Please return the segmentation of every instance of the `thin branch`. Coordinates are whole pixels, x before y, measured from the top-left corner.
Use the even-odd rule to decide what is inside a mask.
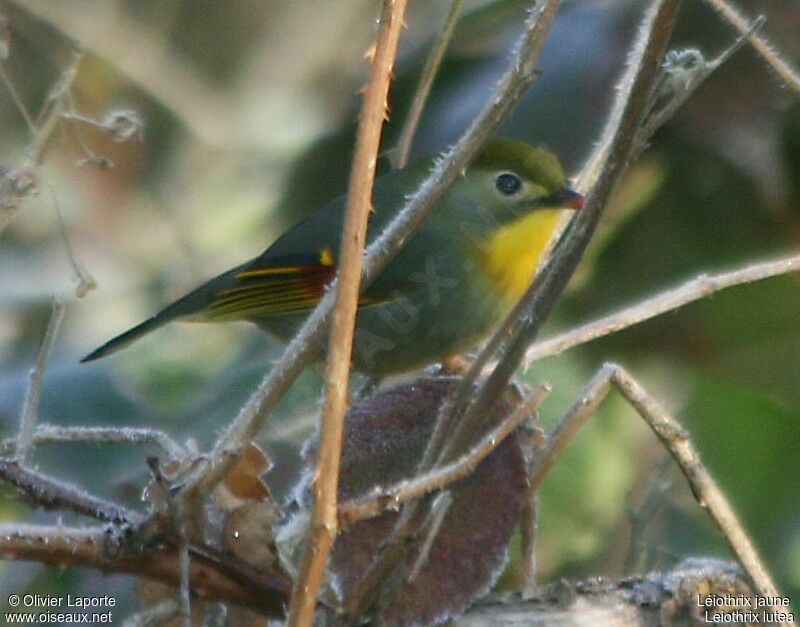
[[[40,165],[54,133],[61,123],[62,119],[62,114],[66,109],[68,94],[77,75],[83,55],[83,51],[75,51],[66,67],[62,72],[58,80],[48,95],[47,100],[39,115],[40,119],[35,122],[37,128],[28,151],[29,162],[34,167]]]
[[[725,496],[702,464],[684,429],[634,380],[626,370],[619,366],[613,366],[613,381],[616,387],[648,423],[675,460],[689,483],[700,506],[707,511],[720,529],[734,554],[753,583],[755,589],[760,596],[773,599],[779,596],[777,588]],[[786,612],[786,607],[773,607],[773,611]]]
[[[547,437],[544,443],[539,448],[539,453],[530,465],[528,493],[538,492],[544,477],[561,455],[567,445],[588,419],[595,411],[607,394],[610,387],[610,370],[603,368],[590,379]]]
[[[747,43],[749,37],[764,24],[765,18],[761,16],[752,22],[747,32],[742,34],[716,57],[707,62],[700,50],[692,48],[671,51],[667,54],[659,76],[653,89],[647,109],[637,133],[632,150],[631,159],[636,159],[646,149],[648,141],[661,126],[672,117],[675,113],[710,75],[727,61],[733,54]]]
[[[504,420],[458,460],[424,473],[419,472],[414,478],[399,483],[391,487],[345,504],[340,509],[340,516],[349,522],[365,517],[374,516],[405,501],[405,505],[378,559],[370,566],[345,604],[346,613],[352,617],[360,616],[378,592],[380,586],[386,579],[389,572],[403,555],[409,536],[417,530],[426,517],[426,512],[418,500],[408,502],[413,498],[419,497],[449,484],[470,474],[481,460],[485,457],[524,420],[535,411],[536,407],[549,392],[549,384],[543,383],[519,403],[513,413]]]
[[[86,269],[77,260],[73,246],[67,233],[59,201],[53,186],[48,186],[55,210],[58,225],[62,240],[64,244],[68,259],[78,284],[76,288],[76,297],[81,298],[94,288],[98,287],[96,281]]]
[[[423,110],[428,98],[434,80],[453,32],[457,20],[463,5],[463,0],[453,0],[444,23],[433,44],[416,88],[411,107],[405,120],[399,139],[390,156],[394,169],[401,169],[406,166],[413,139]]]
[[[523,359],[525,369],[534,361],[549,356],[555,355],[575,346],[606,336],[687,304],[701,299],[727,288],[793,272],[800,270],[800,253],[786,257],[746,266],[730,272],[713,275],[703,274],[677,287],[660,293],[639,303],[534,344],[527,350]]]
[[[412,565],[406,578],[406,582],[411,583],[416,579],[422,569],[427,563],[430,557],[430,551],[437,536],[443,522],[453,503],[453,497],[451,491],[441,491],[434,499],[430,507],[428,519],[422,527],[425,531],[425,537],[414,562]]]
[[[186,525],[182,520],[180,524],[179,541],[177,547],[179,567],[179,592],[178,597],[181,617],[184,627],[191,627],[191,562]]]
[[[60,116],[65,106],[65,98],[77,74],[82,52],[75,52],[50,93],[36,121],[31,121],[33,131],[30,145],[27,150],[25,168],[20,172],[2,170],[2,191],[6,197],[0,198],[0,235],[11,222],[24,200],[36,190],[36,169],[42,162],[45,152],[61,122]]]
[[[33,500],[35,504],[48,508],[56,508],[70,510],[105,522],[134,524],[143,520],[142,516],[138,513],[91,495],[75,487],[57,481],[26,467],[17,461],[0,459],[0,479],[9,482]]]
[[[493,337],[472,365],[469,372],[462,378],[457,386],[447,397],[440,408],[437,422],[420,465],[422,471],[429,469],[435,460],[446,433],[449,433],[450,422],[460,410],[459,399],[465,399],[477,378],[482,360],[487,360],[496,350],[502,341],[504,333],[500,329]],[[526,30],[518,44],[521,57],[525,48],[529,46],[533,49],[524,54],[532,68],[535,68],[542,42],[537,41],[537,37],[545,37],[548,32],[559,6],[561,2],[553,2],[540,7],[538,16],[534,9],[526,22]],[[509,315],[506,320],[512,321],[517,318]]]
[[[20,112],[25,121],[31,135],[35,135],[37,130],[32,118],[25,105],[24,102],[10,77],[7,72],[4,63],[0,62],[0,75],[10,94],[15,105]]]
[[[641,569],[644,565],[642,546],[644,542],[643,538],[648,524],[652,521],[659,508],[663,504],[665,495],[673,485],[673,481],[662,476],[667,469],[672,458],[666,453],[663,459],[656,465],[649,478],[647,490],[641,498],[638,507],[628,506],[627,510],[631,528],[628,550],[623,567],[624,574],[630,574],[636,571],[637,567]]]
[[[777,598],[780,594],[724,495],[703,466],[684,429],[619,365],[608,363],[601,368],[584,388],[571,406],[559,420],[541,450],[541,454],[534,462],[529,490],[537,490],[543,479],[572,438],[594,412],[607,395],[610,388],[613,384],[648,424],[675,460],[689,483],[697,501],[710,515],[721,531],[734,554],[752,582],[755,590],[762,597]],[[772,610],[786,612],[786,607]]]
[[[198,74],[189,62],[170,52],[159,35],[108,3],[82,5],[81,11],[76,11],[70,3],[11,0],[14,5],[43,21],[73,41],[79,41],[96,55],[106,61],[132,83],[140,87],[185,125],[201,141],[220,148],[241,150],[245,144],[253,144],[248,137],[242,137],[242,124],[239,116],[227,114],[235,109],[226,90],[213,89]]]
[[[79,165],[90,163],[102,169],[112,169],[113,163],[109,160],[101,157],[92,150],[84,139],[78,121],[83,121],[83,117],[76,114],[76,108],[74,100],[70,93],[68,100],[68,107],[61,115],[62,119],[68,121],[73,133],[79,148],[84,155],[84,159],[78,162]]]
[[[148,428],[59,426],[46,424],[39,424],[33,434],[32,445],[57,442],[88,442],[97,444],[112,443],[139,444],[150,444],[160,447],[171,459],[182,459],[187,455],[187,451],[179,444],[164,432]],[[14,437],[0,442],[0,454],[13,451],[19,449],[19,441]]]
[[[509,327],[517,322],[508,348],[491,375],[482,383],[458,422],[444,453],[450,455],[476,429],[519,365],[526,349],[551,311],[577,266],[598,223],[606,202],[616,182],[627,167],[636,131],[645,112],[650,94],[668,43],[681,0],[656,1],[649,7],[640,26],[635,45],[629,59],[629,65],[618,88],[617,97],[600,143],[582,172],[577,188],[582,191],[592,186],[583,208],[572,221],[546,266],[536,277],[512,312],[518,320],[510,321],[510,315],[502,326]]]
[[[778,74],[785,83],[796,92],[800,92],[800,76],[795,68],[779,54],[763,35],[757,34],[750,34],[749,39],[753,47]],[[751,26],[746,18],[729,3],[725,0],[706,0],[711,6],[741,33],[747,33]]]
[[[457,143],[435,166],[430,176],[409,199],[404,208],[366,252],[364,280],[368,280],[389,261],[403,243],[403,239],[419,225],[450,184],[459,176],[469,162],[535,79],[537,63],[545,40],[560,4],[560,0],[549,0],[538,4],[529,11],[524,30],[517,43],[508,67],[486,105]],[[370,599],[385,574],[402,554],[403,541],[417,517],[419,507],[410,502],[403,510],[381,555],[363,576],[347,604],[347,610],[352,615],[359,615]],[[437,421],[432,439],[442,432]],[[426,452],[423,463],[428,461],[430,455]]]
[[[20,426],[17,441],[17,456],[20,461],[25,462],[29,457],[33,441],[35,426],[38,415],[38,407],[41,396],[44,373],[55,343],[59,329],[64,317],[65,310],[64,304],[54,299],[52,311],[45,334],[35,365],[29,373],[26,391],[20,416]]]
[[[535,78],[536,63],[560,0],[548,0],[526,18],[525,29],[517,44],[507,69],[484,108],[454,146],[437,162],[429,176],[408,199],[403,208],[376,240],[365,250],[362,277],[362,284],[368,284],[397,253],[411,233],[420,226],[435,205],[509,113]],[[316,356],[334,302],[335,282],[289,344],[234,420],[216,442],[212,450],[185,484],[185,498],[193,498],[209,492],[218,483],[303,368]]]
[[[507,315],[474,360],[470,369],[440,408],[437,425],[423,460],[423,465],[432,463],[436,456],[449,455],[474,427],[471,421],[465,422],[460,416],[470,399],[476,400],[472,389],[483,370],[496,370],[498,362],[487,365],[515,326],[519,320],[532,320],[530,312],[534,310],[534,300],[546,274],[555,268],[555,274],[571,274],[579,258],[567,262],[566,241],[562,241],[558,247],[559,253],[554,255],[545,268],[539,271],[526,292]],[[657,20],[645,20],[642,24],[624,76],[600,142],[582,170],[578,189],[584,192],[599,180],[602,168],[608,163],[612,144],[618,136],[631,98],[638,71],[642,68],[646,52],[647,39],[652,29],[657,26]],[[647,58],[647,80],[638,86],[637,100],[649,99],[660,59],[651,50]],[[570,231],[578,233],[578,220],[582,220],[584,231],[590,222],[597,222],[605,200],[600,199],[586,205]],[[498,394],[512,371],[509,360],[505,372],[499,374],[491,390],[483,392],[487,397]],[[638,112],[628,113],[625,122],[628,127],[636,125],[636,118],[644,116],[648,106],[638,103]],[[561,291],[549,289],[552,293],[546,307],[539,306],[541,321],[545,319]],[[441,451],[443,438],[453,424],[458,424],[445,451]],[[583,243],[574,240],[570,246],[574,248],[585,246],[594,228],[590,226]],[[595,197],[607,196],[613,181],[606,176],[605,191]],[[664,51],[669,35],[668,31],[665,37],[660,37],[660,49]],[[475,407],[471,413],[476,420],[482,412]],[[573,266],[572,270],[559,268],[559,264]],[[481,403],[483,409],[491,403],[485,400]],[[535,328],[530,335],[535,336]],[[511,349],[516,344],[512,340]],[[656,13],[651,10],[650,17]]]
[[[537,586],[536,573],[536,548],[535,541],[538,524],[538,512],[539,502],[537,490],[526,490],[522,503],[520,515],[520,558],[524,582],[523,597],[527,598],[533,595]],[[541,447],[544,441],[544,433],[540,428],[533,426],[529,435],[529,453],[527,457],[529,480],[533,460],[539,457]]]
[[[381,134],[387,111],[387,97],[401,29],[403,25],[407,0],[385,0],[375,45],[371,52],[371,67],[358,126],[342,235],[335,308],[333,312],[325,376],[325,388],[317,466],[314,478],[314,504],[304,553],[290,605],[288,621],[289,626],[310,625],[328,554],[338,533],[336,510],[342,436],[347,399],[348,381],[368,219],[372,205],[371,198]]]
[[[62,568],[66,565],[88,566],[106,571],[113,566],[114,572],[125,572],[158,580],[178,587],[180,575],[179,557],[174,549],[163,549],[141,554],[129,554],[125,552],[124,539],[110,534],[107,528],[84,528],[56,526],[0,524],[0,558],[33,561]],[[194,551],[190,568],[191,590],[201,598],[217,601],[225,600],[260,611],[271,617],[283,618],[286,599],[286,586],[273,577],[269,579],[247,577],[220,570],[215,562]]]
[[[376,516],[389,509],[395,509],[401,504],[410,500],[444,488],[472,473],[481,461],[486,457],[529,416],[533,413],[551,389],[548,383],[539,386],[518,404],[515,410],[488,433],[468,452],[453,462],[443,466],[434,468],[426,473],[384,488],[376,488],[366,495],[340,504],[339,509],[339,517],[343,525],[350,525],[360,520]]]

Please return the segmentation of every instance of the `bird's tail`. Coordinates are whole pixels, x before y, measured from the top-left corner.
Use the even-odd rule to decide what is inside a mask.
[[[148,319],[110,340],[83,358],[82,363],[92,361],[107,356],[124,348],[144,335],[176,319],[196,315],[204,309],[213,298],[216,285],[227,276],[223,275],[183,297]]]
[[[108,341],[80,360],[83,363],[92,361],[106,356],[124,348],[139,338],[183,314],[179,313],[173,314],[169,311],[173,308],[170,307]]]

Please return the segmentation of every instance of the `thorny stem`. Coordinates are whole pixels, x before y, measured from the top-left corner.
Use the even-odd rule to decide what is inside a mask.
[[[314,504],[304,553],[290,605],[288,622],[290,626],[311,624],[317,596],[328,554],[338,533],[337,494],[344,416],[347,404],[348,380],[368,218],[372,207],[371,198],[381,134],[387,110],[387,96],[401,29],[404,22],[406,0],[385,0],[376,42],[371,52],[371,70],[364,94],[364,102],[359,120],[341,243],[335,307],[333,313],[325,376],[325,388],[317,466],[314,477]]]
[[[561,0],[549,0],[538,4],[530,11],[525,23],[525,28],[517,43],[508,67],[488,103],[456,144],[434,168],[432,174],[411,197],[402,211],[367,251],[365,262],[365,281],[373,277],[372,269],[379,269],[390,260],[407,234],[419,225],[432,207],[442,196],[446,188],[461,172],[535,79],[538,59]],[[384,575],[402,551],[403,537],[416,519],[417,505],[412,502],[404,508],[381,555],[363,576],[347,604],[350,615],[358,615],[368,603]],[[428,451],[434,450],[435,440],[443,431],[437,422]],[[423,465],[432,455],[426,451]]]

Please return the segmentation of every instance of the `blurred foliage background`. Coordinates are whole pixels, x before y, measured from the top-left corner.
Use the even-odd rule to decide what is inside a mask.
[[[56,294],[67,303],[67,318],[46,376],[39,421],[64,425],[151,425],[206,448],[263,376],[280,347],[248,325],[171,325],[119,354],[88,366],[77,363],[82,355],[207,278],[262,251],[287,225],[344,191],[367,48],[374,35],[379,2],[244,0],[107,0],[7,0],[0,2],[12,39],[5,68],[29,109],[37,111],[67,63],[74,41],[87,48],[72,92],[80,114],[100,119],[113,110],[134,109],[146,124],[142,140],[117,143],[88,126],[81,129],[90,148],[116,164],[110,171],[76,163],[84,156],[71,131],[59,133],[39,172],[41,193],[25,205],[0,240],[0,428],[5,437],[15,434],[25,386]],[[749,48],[744,48],[712,76],[664,128],[618,188],[603,225],[544,333],[572,326],[695,276],[796,250],[800,239],[800,102]],[[547,377],[556,389],[542,409],[542,424],[550,426],[589,377],[606,359],[622,362],[689,430],[703,458],[727,494],[784,592],[800,599],[800,294],[796,274],[735,289],[538,364],[524,375],[533,382]],[[729,555],[673,465],[660,466],[665,453],[630,408],[612,396],[576,440],[544,483],[537,557],[542,578],[625,575],[626,569],[667,568],[689,555]],[[549,146],[560,156],[568,172],[576,173],[600,132],[644,2],[625,0],[566,0],[541,58],[541,76],[501,133]],[[414,143],[416,156],[439,151],[456,139],[486,99],[505,64],[529,3],[518,0],[468,1]],[[33,457],[38,468],[135,507],[146,478],[143,448],[65,444],[40,446]],[[279,495],[285,495],[300,465],[297,449],[318,416],[319,377],[310,370],[295,385],[259,438],[276,462],[267,479]],[[447,2],[411,3],[390,99],[391,115],[383,146],[393,145],[429,44],[447,11]],[[2,589],[52,593],[93,590],[116,594],[122,611],[136,606],[128,578],[3,561],[0,567]],[[704,2],[686,0],[675,35],[675,47],[699,47],[709,59],[728,45],[736,35]],[[782,0],[752,0],[746,11],[768,17],[763,31],[796,67],[800,60],[800,5]],[[23,163],[29,133],[7,90],[0,89],[0,161],[13,167]],[[79,260],[97,280],[98,288],[79,300],[48,187],[58,197],[66,231]],[[654,480],[670,482],[643,537],[631,547],[630,514]],[[3,521],[53,521],[54,514],[32,512],[4,487],[0,507]],[[503,585],[516,585],[520,576],[512,560]]]

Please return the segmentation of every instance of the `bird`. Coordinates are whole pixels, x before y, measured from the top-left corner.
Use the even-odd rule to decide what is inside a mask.
[[[428,219],[407,240],[404,246],[359,296],[352,356],[352,368],[373,378],[417,369],[471,349],[487,337],[529,285],[565,212],[581,209],[585,198],[571,189],[558,158],[549,150],[506,137],[491,139],[432,209]],[[284,232],[262,254],[215,277],[146,320],[105,343],[82,359],[84,363],[110,355],[173,320],[225,321],[246,319],[285,343],[293,337],[335,277],[346,199],[341,196]],[[367,244],[373,242],[429,173],[435,161],[430,157],[408,167],[377,177],[373,189],[373,209],[368,222]]]

